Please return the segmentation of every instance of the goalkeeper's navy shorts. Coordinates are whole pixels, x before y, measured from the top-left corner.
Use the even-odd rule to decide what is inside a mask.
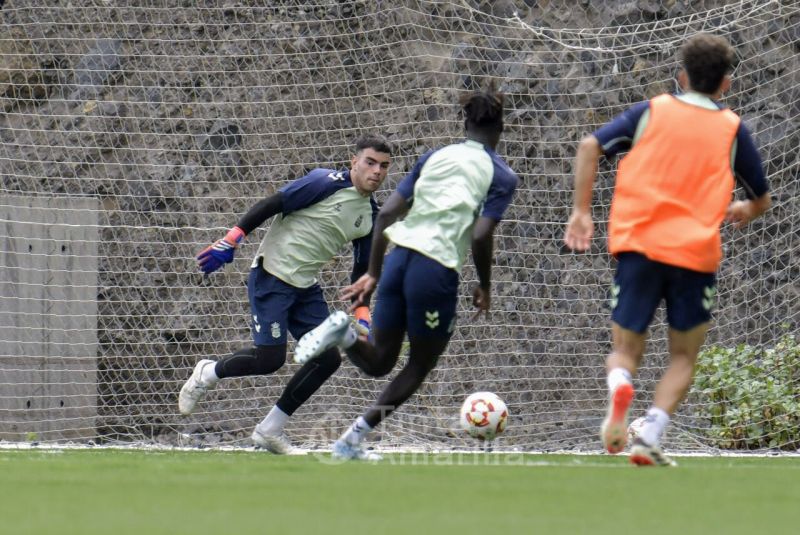
[[[397,247],[386,257],[383,273],[379,282],[373,314],[373,327],[380,329],[404,329],[410,337],[438,337],[449,339],[455,327],[459,277],[458,273],[434,260],[408,248]]]
[[[710,320],[716,297],[715,274],[699,272],[650,260],[642,254],[634,252],[624,252],[617,255],[618,263],[611,295],[612,320],[621,327],[641,334],[647,330],[662,299],[666,302],[667,320],[670,327],[679,331],[687,331]]]
[[[297,288],[285,282],[264,270],[260,263],[251,269],[248,284],[248,294],[251,310],[252,322],[251,329],[254,345],[279,345],[287,343],[287,330],[297,340],[304,334],[322,323],[329,314],[328,307],[318,283],[308,288]]]

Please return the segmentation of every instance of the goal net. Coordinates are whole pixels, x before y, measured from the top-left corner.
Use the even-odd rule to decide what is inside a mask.
[[[414,1],[402,2],[277,0],[273,1],[80,0],[48,6],[35,0],[7,0],[0,13],[0,361],[0,440],[9,441],[120,443],[204,446],[247,445],[251,430],[275,402],[297,365],[289,363],[272,376],[223,380],[188,418],[177,414],[177,393],[199,358],[217,359],[251,343],[246,281],[250,261],[268,224],[247,238],[231,266],[204,278],[193,260],[199,250],[221,237],[253,203],[317,166],[346,168],[355,138],[366,131],[385,134],[398,151],[379,200],[385,199],[423,151],[461,139],[463,128],[456,103],[459,95],[496,79],[507,96],[507,128],[498,150],[522,180],[497,236],[492,313],[472,322],[468,287],[477,280],[471,264],[463,270],[457,332],[421,391],[382,425],[374,438],[378,447],[460,449],[477,447],[458,430],[457,410],[466,394],[485,389],[501,395],[511,410],[510,426],[495,447],[523,451],[596,451],[606,395],[604,361],[609,349],[608,291],[613,271],[604,240],[616,162],[602,162],[596,195],[596,238],[588,254],[568,253],[560,243],[570,204],[575,149],[579,139],[636,102],[676,89],[676,51],[685,38],[701,30],[725,35],[737,49],[733,88],[724,101],[742,116],[760,149],[776,203],[766,217],[739,231],[724,228],[725,258],[720,273],[718,306],[707,346],[728,349],[745,344],[755,356],[798,334],[800,223],[797,207],[800,134],[800,6],[793,0],[751,2],[658,0],[633,2]],[[347,362],[293,417],[286,432],[299,447],[324,448],[377,397],[386,380],[368,379]],[[709,415],[728,415],[733,431],[765,434],[754,448],[790,448],[794,440],[762,429],[771,418],[798,422],[798,413],[757,406],[758,418],[736,422],[741,397],[715,398],[696,388],[669,428],[667,448],[708,452],[719,448]],[[658,312],[639,379],[633,416],[642,415],[666,362],[666,326]],[[321,272],[320,281],[332,309],[343,308],[336,291],[349,280],[351,253],[345,250]],[[800,393],[800,372],[788,375],[788,388]],[[797,367],[797,352],[781,365]]]

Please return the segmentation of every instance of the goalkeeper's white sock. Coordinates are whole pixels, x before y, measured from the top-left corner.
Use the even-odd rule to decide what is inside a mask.
[[[282,431],[290,416],[285,413],[276,405],[270,411],[266,417],[256,426],[259,433],[267,435],[279,435]]]
[[[628,383],[632,383],[632,377],[630,372],[624,368],[619,367],[609,370],[607,377],[607,383],[609,392],[613,393],[616,388],[621,384]]]
[[[342,341],[338,344],[342,349],[346,349],[354,345],[358,338],[358,334],[355,329],[353,325],[349,325],[346,331],[343,336]]]
[[[372,429],[362,417],[358,417],[348,430],[344,433],[340,439],[341,440],[352,446],[358,446]]]
[[[639,437],[647,444],[651,446],[655,446],[659,445],[661,437],[670,419],[669,413],[657,407],[651,407],[647,412],[645,423],[639,433]]]
[[[215,370],[216,366],[216,361],[215,363],[206,365],[202,368],[200,380],[207,386],[212,386],[216,384],[219,380]]]

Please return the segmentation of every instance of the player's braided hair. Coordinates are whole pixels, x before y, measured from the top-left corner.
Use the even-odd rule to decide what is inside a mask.
[[[724,77],[732,68],[734,57],[734,50],[727,41],[722,37],[704,33],[700,33],[690,38],[681,48],[681,52],[683,67],[688,76],[692,89],[702,93],[713,94],[719,87]]]
[[[478,91],[463,95],[460,99],[460,103],[463,107],[467,129],[496,130],[502,131],[503,125],[504,94],[496,90],[494,82],[489,85],[486,91]]]

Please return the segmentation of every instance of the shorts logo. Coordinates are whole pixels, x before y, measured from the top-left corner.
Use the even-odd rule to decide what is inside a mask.
[[[614,286],[613,284],[611,291],[611,295],[610,306],[612,310],[616,308],[618,303],[618,297],[620,293],[620,286],[616,284]]]
[[[363,221],[363,213],[361,216],[360,214],[356,220],[355,219],[354,226],[357,228],[359,228]]]
[[[271,334],[274,339],[280,338],[281,334],[280,325],[278,322],[274,322],[270,325],[271,329]]]
[[[254,327],[256,333],[260,333],[261,327],[258,321],[258,319],[256,315],[252,315]]]
[[[717,292],[715,287],[704,287],[704,297],[702,301],[703,306],[706,311],[711,311],[715,305],[716,297],[716,292]]]
[[[426,320],[425,322],[429,329],[434,329],[439,326],[440,321],[439,320],[439,311],[425,311]]]

